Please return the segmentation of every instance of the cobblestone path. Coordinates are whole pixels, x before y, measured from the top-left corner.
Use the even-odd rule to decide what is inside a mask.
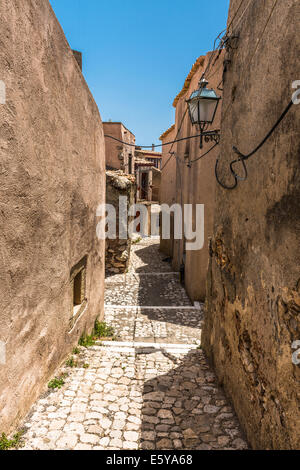
[[[89,364],[89,368],[79,367],[68,370],[69,374],[62,389],[46,393],[35,405],[25,424],[25,449],[92,449],[96,450],[143,449],[197,449],[201,450],[220,449],[243,449],[247,448],[236,417],[215,379],[199,346],[201,337],[202,305],[192,305],[178,279],[178,274],[172,272],[170,266],[159,252],[157,240],[144,240],[133,247],[132,260],[128,274],[109,277],[106,282],[106,298],[105,321],[115,329],[117,341],[105,341],[98,345],[82,350],[80,356],[80,364]]]

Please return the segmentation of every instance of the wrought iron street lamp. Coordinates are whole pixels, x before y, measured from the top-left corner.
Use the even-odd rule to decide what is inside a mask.
[[[219,140],[219,131],[204,132],[208,125],[213,123],[218,106],[221,97],[217,96],[217,95],[213,89],[208,89],[207,87],[208,83],[206,79],[202,78],[199,83],[199,89],[193,92],[190,97],[187,101],[188,105],[190,118],[193,125],[198,125],[200,129],[200,148],[204,147],[203,146],[203,136],[207,140]]]

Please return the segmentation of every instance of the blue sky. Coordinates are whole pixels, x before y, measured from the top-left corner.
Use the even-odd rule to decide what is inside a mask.
[[[215,37],[226,27],[229,0],[147,0],[49,0],[72,48],[83,52],[83,73],[98,105],[103,120],[122,121],[136,136],[138,144],[146,145],[159,142],[158,138],[174,121],[173,99],[181,89],[185,79],[197,57],[212,49]]]

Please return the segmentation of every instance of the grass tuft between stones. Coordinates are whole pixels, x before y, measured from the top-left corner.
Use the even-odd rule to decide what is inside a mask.
[[[64,374],[59,377],[56,377],[53,379],[48,383],[48,388],[53,390],[55,389],[59,389],[65,384],[65,380],[64,380],[67,376],[69,374]]]
[[[110,338],[108,339],[114,340],[116,339],[114,335],[114,329],[110,326],[109,326],[104,322],[100,322],[96,319],[92,333],[89,335],[85,333],[83,333],[79,341],[79,345],[87,348],[88,347],[94,346],[97,340],[106,339]]]
[[[20,447],[22,444],[21,440],[23,433],[24,432],[18,432],[10,439],[7,437],[5,433],[2,433],[1,437],[0,438],[0,451],[3,451],[15,448],[15,449]]]

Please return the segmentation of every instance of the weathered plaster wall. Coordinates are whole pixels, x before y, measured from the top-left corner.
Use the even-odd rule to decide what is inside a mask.
[[[170,151],[174,150],[175,144],[172,150],[172,145],[170,144],[162,147],[162,162],[161,183],[160,200],[160,204],[167,204],[171,206],[175,203],[176,199],[176,160],[174,157],[170,158]],[[164,240],[161,237],[160,242],[160,250],[167,255],[173,257],[173,243],[172,239]],[[174,125],[170,130],[162,135],[160,139],[163,144],[175,140],[176,134]],[[170,161],[167,163],[168,159]]]
[[[129,172],[129,156],[132,160],[132,174],[134,174],[135,156],[135,147],[126,145],[105,136],[105,142],[106,164],[110,167],[116,170],[121,170],[128,174]],[[104,131],[105,135],[109,135],[129,144],[135,144],[135,137],[122,123],[118,122],[103,122]]]
[[[203,335],[204,348],[214,365],[219,378],[233,402],[240,420],[253,447],[261,449],[300,449],[300,386],[300,368],[292,362],[292,342],[300,339],[300,252],[299,248],[300,226],[300,183],[299,162],[300,108],[297,104],[289,113],[263,148],[247,162],[248,179],[230,191],[217,187],[215,221],[207,286],[207,310]],[[227,58],[231,60],[224,78],[221,156],[219,175],[224,183],[233,184],[228,164],[236,158],[231,149],[234,144],[242,153],[249,153],[264,137],[292,98],[292,82],[300,78],[300,39],[299,35],[300,15],[299,0],[271,1],[252,0],[241,19],[242,10],[237,14],[229,31],[241,34],[237,50],[230,50]],[[239,0],[231,0],[229,25],[240,3]]]
[[[175,143],[172,150],[172,145],[173,144],[162,146],[162,163],[161,186],[161,203],[174,204],[176,197],[175,185],[176,175],[176,160],[174,157],[169,160],[170,156],[170,151],[174,151]],[[160,139],[163,145],[168,142],[172,142],[176,136],[175,129],[175,124],[167,133],[163,134]],[[168,159],[169,161],[167,165]]]
[[[84,329],[90,330],[96,317],[103,315],[104,267],[104,243],[96,238],[96,207],[105,200],[105,162],[103,129],[98,110],[71,50],[48,2],[44,0],[2,0],[0,6],[0,79],[6,83],[7,103],[0,106],[0,214],[1,228],[0,251],[0,291],[1,303],[0,340],[6,343],[6,365],[0,364],[0,431],[8,432],[18,424],[58,366],[77,342]],[[70,332],[70,318],[73,302],[71,269],[86,256],[86,309]]]
[[[176,154],[178,158],[176,168],[176,200],[178,204],[193,204],[193,229],[196,229],[195,221],[196,204],[204,204],[204,245],[202,249],[192,250],[185,250],[185,240],[174,240],[173,263],[174,268],[178,270],[184,261],[185,267],[185,287],[192,300],[204,300],[206,293],[206,279],[209,255],[209,239],[213,231],[213,218],[215,203],[215,191],[216,181],[214,173],[214,166],[219,150],[218,146],[202,159],[188,167],[188,163],[204,154],[213,146],[214,142],[203,142],[203,148],[200,150],[200,138],[178,142],[176,146]],[[183,119],[182,128],[178,137],[189,136],[199,134],[199,129],[192,126],[189,115],[186,111],[186,101],[194,90],[198,89],[198,83],[210,60],[212,52],[209,52],[206,56],[200,57],[196,63],[198,67],[193,66],[194,72],[189,75],[190,79],[186,83],[183,90],[175,101],[176,107],[176,128],[178,129]],[[211,61],[211,66],[206,75],[208,82],[208,88],[213,88],[220,97],[223,93],[217,88],[221,81],[224,61],[224,52],[214,55]],[[207,130],[220,129],[220,122],[222,101],[220,101],[214,121]],[[198,233],[202,228],[198,226]]]
[[[153,166],[152,174],[153,172],[152,183],[152,201],[157,202],[159,202],[160,198],[161,184],[161,172],[155,168]]]
[[[115,208],[116,214],[116,239],[106,239],[106,273],[108,274],[124,273],[127,269],[130,261],[131,243],[131,238],[123,239],[119,239],[119,211],[120,197],[126,198],[127,202],[128,208],[134,204],[135,190],[135,178],[131,176],[125,175],[120,171],[106,171],[106,203],[111,205]],[[132,217],[129,216],[127,220],[128,225],[132,221]]]

